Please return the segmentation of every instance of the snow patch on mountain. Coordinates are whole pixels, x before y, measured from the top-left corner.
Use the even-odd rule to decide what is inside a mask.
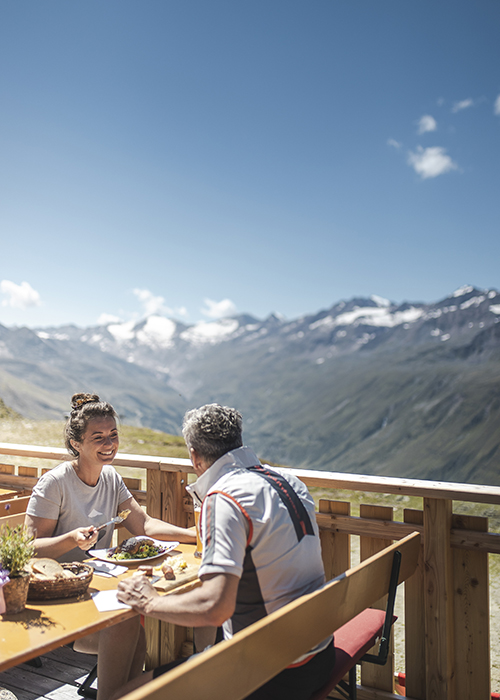
[[[112,324],[108,325],[107,329],[110,334],[114,337],[117,342],[123,342],[131,340],[135,337],[135,330],[134,330],[136,322],[134,321],[130,321],[119,324]]]
[[[479,296],[473,297],[464,302],[460,304],[460,308],[463,310],[468,308],[473,305],[478,306],[484,301],[485,301],[486,297],[483,295]]]
[[[469,285],[464,285],[453,292],[452,296],[456,298],[457,297],[463,296],[473,291],[474,291],[474,287],[473,287]]]
[[[419,319],[423,314],[423,310],[413,307],[400,311],[392,312],[386,307],[355,307],[353,310],[340,314],[336,317],[329,315],[318,320],[309,325],[310,330],[315,330],[319,328],[327,329],[338,326],[361,325],[361,324],[382,327],[392,327],[406,323],[412,323]]]
[[[136,337],[139,342],[145,345],[154,345],[165,348],[169,348],[173,346],[173,339],[176,329],[176,323],[166,317],[155,315],[149,316],[142,330],[137,331]]]
[[[371,295],[370,299],[378,305],[378,306],[383,307],[390,307],[392,303],[388,300],[384,298],[377,295]]]
[[[205,343],[214,344],[227,339],[238,330],[239,324],[237,320],[233,319],[221,319],[214,322],[203,322],[189,328],[181,334],[181,338],[186,341],[196,344],[201,344]]]

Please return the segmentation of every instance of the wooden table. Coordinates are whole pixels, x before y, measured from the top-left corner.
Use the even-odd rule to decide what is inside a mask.
[[[13,489],[5,488],[0,488],[0,501],[9,499],[19,494],[19,491]]]
[[[69,642],[132,617],[138,614],[129,608],[106,612],[99,612],[91,597],[92,592],[116,589],[118,581],[131,575],[138,566],[129,567],[127,572],[118,577],[107,578],[94,574],[87,593],[77,598],[29,602],[23,612],[13,615],[0,615],[0,672],[46,653]],[[168,582],[168,592],[197,580],[197,572],[201,561],[194,558],[195,545],[180,545],[172,554],[183,554],[188,566],[185,574],[177,577],[175,581]],[[155,566],[162,560],[159,559],[154,561]]]

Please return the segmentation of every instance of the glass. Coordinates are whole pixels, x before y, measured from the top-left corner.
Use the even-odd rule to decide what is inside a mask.
[[[200,534],[199,517],[200,519],[201,507],[194,505],[194,512],[196,531],[196,549],[194,555],[197,559],[202,557],[203,548]]]

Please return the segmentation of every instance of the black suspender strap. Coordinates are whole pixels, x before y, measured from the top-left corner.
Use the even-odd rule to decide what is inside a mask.
[[[306,535],[314,535],[313,527],[308,513],[303,503],[295,491],[289,483],[284,477],[277,473],[258,464],[257,466],[247,467],[250,472],[261,475],[275,490],[288,510],[291,518],[299,541]]]

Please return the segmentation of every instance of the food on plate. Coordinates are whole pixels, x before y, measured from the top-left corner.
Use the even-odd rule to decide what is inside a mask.
[[[113,559],[120,560],[148,558],[156,556],[162,553],[165,549],[155,544],[153,540],[149,538],[144,538],[132,537],[125,540],[115,548],[108,549],[108,556]]]

